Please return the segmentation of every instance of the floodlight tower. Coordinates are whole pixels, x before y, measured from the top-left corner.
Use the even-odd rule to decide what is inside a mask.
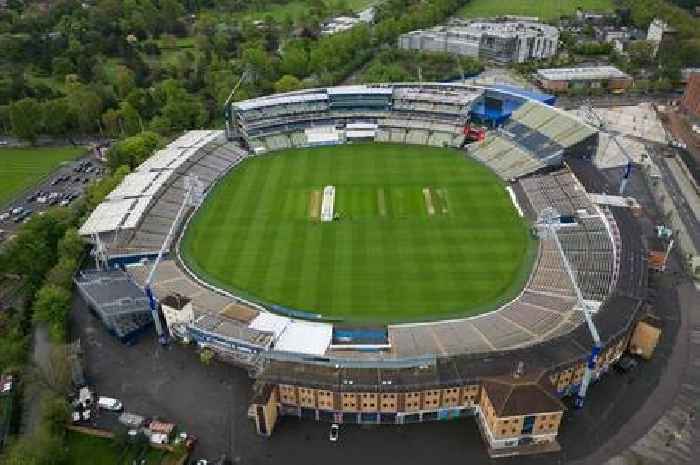
[[[615,143],[627,160],[627,164],[620,183],[619,190],[619,195],[623,195],[632,172],[632,168],[633,160],[627,151],[617,138],[619,132],[610,129],[606,120],[599,115],[587,101],[579,108],[588,122],[596,126],[600,131],[605,132],[608,136],[608,143],[605,150],[606,151],[611,141]]]
[[[585,319],[593,341],[593,346],[587,361],[583,378],[575,400],[575,404],[576,408],[582,408],[584,404],[586,393],[592,377],[592,373],[595,368],[598,357],[601,351],[601,344],[600,337],[592,317],[594,311],[584,299],[581,291],[578,285],[574,271],[564,251],[558,236],[557,231],[561,226],[560,220],[561,216],[554,208],[546,208],[541,213],[536,224],[540,238],[552,238],[553,239],[564,264],[565,269],[571,280],[580,309],[584,314]]]
[[[244,81],[248,80],[249,76],[247,68],[242,74],[227,98],[224,105],[225,129],[225,134],[228,141],[232,140],[236,138],[234,134],[235,128],[231,128],[232,106],[233,98],[235,94],[238,90],[241,85]]]
[[[163,345],[167,343],[167,335],[163,328],[158,312],[158,306],[156,298],[151,287],[151,285],[155,277],[157,267],[169,246],[182,217],[188,207],[195,207],[201,203],[203,196],[203,186],[196,176],[188,176],[184,178],[185,184],[185,194],[181,205],[166,237],[152,266],[144,285],[144,290],[148,299],[151,312],[154,322],[159,341]]]

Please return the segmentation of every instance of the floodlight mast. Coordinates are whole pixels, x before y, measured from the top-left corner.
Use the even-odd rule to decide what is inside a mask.
[[[225,132],[227,140],[232,140],[233,136],[231,132],[232,132],[231,124],[232,106],[233,98],[235,94],[238,90],[241,85],[244,81],[248,80],[248,69],[244,70],[244,71],[227,98],[224,105],[225,128]]]
[[[597,126],[599,130],[604,131],[609,137],[608,143],[606,146],[606,150],[612,140],[618,147],[627,160],[625,171],[621,179],[619,189],[619,195],[624,195],[627,184],[631,175],[633,159],[617,138],[618,132],[610,130],[606,120],[601,117],[593,108],[591,104],[588,102],[581,106],[581,110],[588,121],[593,123]]]
[[[584,375],[575,400],[575,404],[576,408],[582,408],[584,404],[586,395],[598,357],[602,349],[599,334],[593,321],[592,314],[593,313],[588,304],[584,299],[581,291],[578,285],[574,271],[564,251],[556,231],[561,227],[560,219],[561,215],[553,208],[547,208],[542,211],[537,222],[537,227],[541,237],[546,238],[552,238],[562,259],[565,269],[572,283],[576,296],[578,305],[583,313],[593,341],[593,346],[587,361]]]
[[[159,342],[164,345],[168,342],[168,337],[162,326],[158,311],[158,304],[151,285],[155,277],[157,267],[161,261],[164,254],[168,248],[182,217],[188,206],[197,206],[201,201],[203,193],[202,185],[196,177],[192,176],[184,177],[186,191],[181,205],[166,237],[152,266],[144,285],[144,290],[148,299],[151,312],[154,322]]]

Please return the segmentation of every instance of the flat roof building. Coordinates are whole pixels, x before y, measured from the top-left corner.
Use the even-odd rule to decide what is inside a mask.
[[[558,28],[541,23],[528,21],[463,21],[457,20],[447,25],[425,30],[417,30],[401,35],[398,40],[398,48],[451,53],[504,63],[521,63],[534,59],[544,59],[556,56],[559,34]]]
[[[623,91],[632,85],[633,81],[631,77],[617,68],[612,66],[598,66],[594,67],[562,68],[539,69],[536,74],[536,78],[540,86],[547,91],[560,92],[566,91],[570,89],[591,88],[596,88],[608,90],[615,92]]]

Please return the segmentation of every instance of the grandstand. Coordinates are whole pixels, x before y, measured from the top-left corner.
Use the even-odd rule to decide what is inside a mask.
[[[637,319],[646,284],[645,246],[635,219],[626,208],[593,204],[587,194],[611,191],[588,159],[597,151],[597,131],[576,118],[540,102],[507,92],[510,117],[496,118],[504,124],[487,132],[484,142],[471,142],[464,134],[472,109],[483,101],[486,90],[491,98],[498,98],[499,90],[452,84],[389,84],[306,90],[233,103],[228,112],[227,140],[217,131],[195,131],[180,138],[140,166],[113,191],[81,228],[81,235],[103,242],[113,263],[125,263],[130,282],[143,287],[149,270],[149,260],[161,245],[184,196],[184,176],[196,175],[208,189],[245,159],[266,152],[313,145],[323,132],[338,134],[337,143],[350,143],[354,140],[464,148],[465,154],[489,167],[507,183],[526,217],[533,223],[545,208],[555,208],[567,221],[557,234],[588,306],[597,309],[594,318],[604,346],[593,376],[602,376],[624,351]],[[514,393],[523,388],[511,375],[520,362],[525,367],[522,378],[535,391],[525,395],[522,405],[533,407],[532,411],[513,414],[534,417],[544,413],[536,401],[544,392],[560,397],[577,393],[592,342],[570,280],[552,239],[540,240],[535,263],[523,290],[512,300],[476,317],[411,324],[392,324],[385,328],[386,341],[371,348],[333,344],[334,323],[313,320],[317,315],[277,313],[280,309],[260,305],[206,283],[178,259],[179,245],[158,267],[153,289],[157,297],[177,292],[192,299],[196,318],[189,335],[199,346],[211,348],[221,357],[250,369],[258,381],[252,404],[257,431],[268,436],[274,428],[277,413],[336,422],[398,424],[476,415],[490,452],[531,447],[543,451],[555,444],[559,421],[549,430],[525,430],[501,437],[494,434],[499,415],[506,416],[498,397],[498,383],[508,383]],[[546,405],[557,415],[560,420],[564,410],[557,402]]]
[[[81,271],[75,279],[76,287],[90,308],[103,323],[110,333],[114,334],[119,340],[129,343],[134,341],[137,335],[153,323],[147,298],[141,290],[130,278],[127,274],[119,270],[110,270],[97,272]]]

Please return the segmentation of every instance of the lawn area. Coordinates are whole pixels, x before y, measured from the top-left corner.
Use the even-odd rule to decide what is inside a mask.
[[[118,465],[125,464],[140,463],[141,460],[145,460],[144,465],[154,465],[165,464],[169,453],[152,448],[148,445],[140,446],[130,446],[125,449],[116,447],[112,440],[69,431],[67,435],[67,448],[69,456],[68,465]]]
[[[36,183],[65,162],[76,158],[85,152],[85,148],[75,147],[63,147],[59,148],[28,148],[16,149],[4,148],[0,149],[0,206],[4,205],[28,187]]]
[[[458,15],[464,17],[489,17],[503,15],[537,16],[544,21],[554,19],[564,15],[573,15],[579,6],[586,11],[595,11],[602,12],[614,10],[614,0],[507,0],[503,1],[485,0],[472,0],[461,9]]]
[[[244,17],[254,20],[259,20],[263,19],[268,15],[272,16],[277,21],[282,21],[288,14],[294,19],[307,13],[309,8],[309,2],[305,0],[293,0],[288,2],[279,4],[274,3],[264,10],[260,11],[252,11],[243,13]],[[349,8],[356,12],[358,12],[366,8],[377,1],[375,0],[348,0],[346,3]],[[327,1],[326,4],[331,3]]]
[[[383,144],[354,144],[333,147],[289,150],[249,160],[223,179],[205,201],[189,227],[182,245],[183,257],[197,273],[217,284],[257,300],[356,322],[415,321],[482,313],[518,292],[529,272],[534,249],[527,225],[517,214],[502,183],[491,171],[456,150],[418,146]],[[320,223],[319,218],[323,188],[328,185],[335,185],[335,222]]]

